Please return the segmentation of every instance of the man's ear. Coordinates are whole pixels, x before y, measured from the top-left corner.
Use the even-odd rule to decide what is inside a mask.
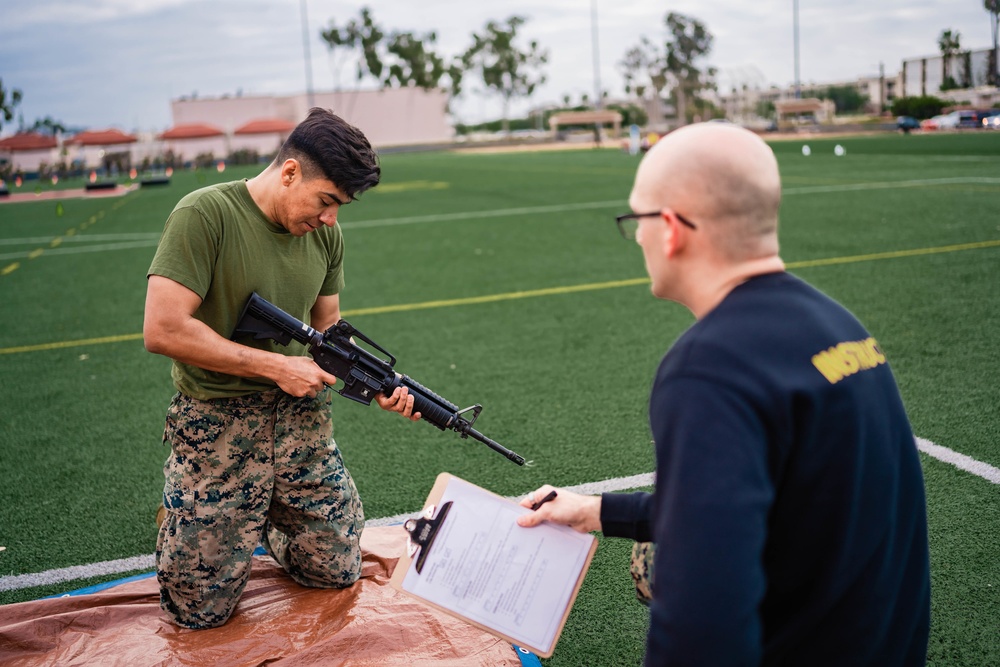
[[[280,172],[281,184],[286,187],[290,185],[296,178],[301,177],[301,167],[297,160],[289,157],[281,166]]]
[[[662,245],[665,255],[669,258],[674,256],[682,250],[686,244],[686,237],[685,230],[673,210],[668,208],[662,210],[663,223],[660,231],[663,235],[663,241]]]

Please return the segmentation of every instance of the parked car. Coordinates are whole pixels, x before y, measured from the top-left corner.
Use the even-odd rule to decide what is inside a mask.
[[[980,126],[979,113],[974,110],[961,110],[952,112],[949,116],[953,115],[957,118],[956,127],[965,128],[976,128]]]
[[[896,122],[897,128],[904,133],[908,133],[911,131],[920,129],[920,122],[914,118],[909,116],[899,116]]]
[[[981,119],[981,124],[983,128],[989,129],[1000,130],[1000,109],[995,110],[991,110],[984,115]]]
[[[956,129],[959,125],[959,112],[953,112],[948,114],[940,115],[921,121],[921,129],[926,130],[933,130]]]

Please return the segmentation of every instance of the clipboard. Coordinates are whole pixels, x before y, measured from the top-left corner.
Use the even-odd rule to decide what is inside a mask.
[[[545,658],[551,657],[598,545],[593,535],[579,533],[565,526],[546,523],[528,529],[517,526],[515,517],[531,511],[516,503],[452,475],[440,473],[419,516],[403,524],[410,536],[406,552],[401,556],[390,580],[392,587],[431,606]]]

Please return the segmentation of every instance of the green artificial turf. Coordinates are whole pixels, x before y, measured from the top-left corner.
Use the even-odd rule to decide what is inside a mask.
[[[335,404],[336,436],[371,519],[417,510],[440,471],[452,473],[504,495],[522,494],[545,482],[573,485],[653,471],[653,453],[645,414],[648,388],[660,356],[692,321],[690,312],[650,297],[639,249],[619,237],[612,218],[625,211],[637,158],[612,149],[509,154],[415,153],[383,156],[383,184],[340,212],[347,246],[344,317],[398,358],[398,368],[456,404],[485,406],[476,428],[536,463],[521,469],[477,442],[337,398]],[[121,198],[0,203],[0,547],[0,577],[153,553],[166,448],[160,443],[164,411],[172,393],[168,360],[145,353],[140,339],[147,270],[165,217],[182,194],[208,183],[250,176],[257,170],[239,167],[225,171],[177,171],[169,186],[145,187]],[[785,184],[781,221],[782,255],[792,271],[844,303],[866,324],[889,357],[917,435],[1000,468],[996,333],[999,327],[1000,133],[977,132],[965,135],[811,138],[773,143]],[[937,665],[984,665],[1000,655],[1000,524],[996,485],[924,455],[934,590],[930,663]],[[638,664],[643,650],[647,614],[630,589],[627,542],[603,539],[556,652],[546,665]],[[124,573],[55,585],[0,592],[0,603],[14,603],[121,577]]]

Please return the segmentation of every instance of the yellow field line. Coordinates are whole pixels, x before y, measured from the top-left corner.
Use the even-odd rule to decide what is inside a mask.
[[[981,242],[897,251],[833,258],[800,261],[787,263],[786,267],[791,269],[853,263],[867,261],[936,254],[1000,246],[1000,239]]]
[[[348,310],[341,312],[344,317],[381,314],[490,303],[527,298],[559,295],[649,284],[649,279],[644,277],[631,279],[557,287],[464,298]],[[786,263],[787,269],[796,269],[934,254],[995,247],[1000,247],[1000,239],[981,242],[907,250],[793,262]],[[5,348],[0,348],[0,355],[57,349],[80,346],[142,340],[142,333],[124,335]]]
[[[590,291],[646,284],[650,281],[647,277],[615,281],[568,286],[481,296],[447,300],[443,300],[409,304],[402,304],[344,311],[343,316],[368,315],[429,309],[436,308],[489,303],[516,299],[557,295],[586,291]]]
[[[122,342],[142,339],[142,333],[132,334],[68,341],[63,341],[43,344],[4,348],[0,348],[0,354],[13,354],[17,353],[41,351],[88,345]]]
[[[62,236],[58,236],[53,239],[50,244],[50,248],[55,248],[61,244],[63,236],[73,237],[79,232],[86,230],[89,226],[94,224],[105,217],[105,211],[101,210],[76,227],[68,229]],[[0,276],[6,276],[19,268],[20,264],[16,262],[6,266],[0,270]],[[92,341],[77,341],[64,344],[54,344],[55,347],[64,347],[76,345],[91,344]],[[28,259],[34,259],[43,254],[44,248],[39,248],[28,254]],[[31,351],[35,349],[34,345],[23,348],[9,348],[9,350],[18,351]],[[122,200],[111,207],[117,209],[126,201]],[[100,342],[115,342],[115,340],[105,341],[105,339],[94,339]],[[0,349],[0,354],[7,353],[2,349]],[[42,349],[52,349],[50,346]]]

